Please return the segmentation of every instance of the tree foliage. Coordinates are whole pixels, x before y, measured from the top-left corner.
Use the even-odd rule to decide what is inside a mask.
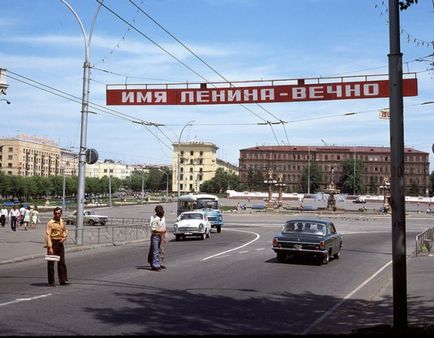
[[[320,191],[320,185],[323,179],[323,173],[320,167],[316,162],[311,162],[309,169],[308,167],[304,167],[300,183],[301,192],[305,192],[310,191],[311,193],[315,193],[319,191]],[[308,185],[310,185],[310,189],[308,189]]]
[[[237,175],[233,173],[228,173],[222,168],[218,168],[216,171],[215,176],[210,180],[203,182],[200,187],[200,191],[210,193],[225,193],[228,189],[237,190],[239,186],[239,179]]]
[[[353,194],[360,194],[364,192],[362,177],[363,167],[363,161],[359,159],[354,160],[352,159],[347,159],[342,162],[342,166],[343,170],[342,175],[340,181],[338,185],[340,189],[344,193]]]

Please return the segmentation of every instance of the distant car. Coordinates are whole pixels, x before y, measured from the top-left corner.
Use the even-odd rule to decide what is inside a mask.
[[[360,196],[358,197],[354,200],[353,199],[353,203],[366,203],[366,199]]]
[[[83,223],[86,225],[94,226],[95,225],[104,225],[106,224],[108,220],[108,216],[100,215],[95,212],[96,211],[88,210],[84,210],[83,217]],[[69,225],[74,224],[76,224],[77,212],[78,211],[74,211],[73,213],[68,214],[64,214],[62,217],[65,223]]]
[[[177,241],[188,236],[199,236],[203,240],[210,237],[211,231],[211,224],[207,217],[206,212],[202,211],[189,211],[182,213],[178,216],[177,221],[174,225],[174,234]]]
[[[290,219],[284,225],[281,232],[274,237],[272,241],[272,249],[276,252],[278,261],[283,261],[289,256],[308,256],[317,259],[322,263],[327,264],[331,257],[337,259],[340,257],[343,238],[341,234],[337,232],[335,226],[331,220],[319,219]]]

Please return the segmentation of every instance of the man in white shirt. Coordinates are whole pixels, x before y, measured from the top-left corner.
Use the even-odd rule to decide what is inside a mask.
[[[11,222],[11,229],[12,231],[16,231],[16,225],[19,220],[20,216],[20,212],[15,205],[14,207],[13,205],[13,209],[10,210],[9,215]]]
[[[0,222],[2,227],[5,227],[6,219],[8,215],[8,210],[4,207],[6,206],[3,206],[0,211]]]

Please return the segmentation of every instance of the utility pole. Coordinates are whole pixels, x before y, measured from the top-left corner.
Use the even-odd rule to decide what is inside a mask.
[[[392,230],[392,270],[393,282],[393,328],[407,328],[407,282],[406,259],[406,229],[405,216],[404,143],[402,75],[402,54],[400,50],[400,33],[399,0],[389,0],[389,29],[390,51],[388,56],[389,62],[389,82],[390,134],[391,164],[390,170],[391,176],[390,186],[391,192]]]

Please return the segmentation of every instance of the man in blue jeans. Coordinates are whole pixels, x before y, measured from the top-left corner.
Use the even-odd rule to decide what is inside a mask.
[[[162,242],[165,238],[166,232],[166,227],[163,207],[160,205],[156,205],[155,210],[156,216],[151,216],[150,223],[151,230],[152,232],[150,240],[150,246],[148,254],[148,262],[151,266],[152,270],[159,271],[166,266],[161,264],[161,253],[162,249],[161,246]]]

